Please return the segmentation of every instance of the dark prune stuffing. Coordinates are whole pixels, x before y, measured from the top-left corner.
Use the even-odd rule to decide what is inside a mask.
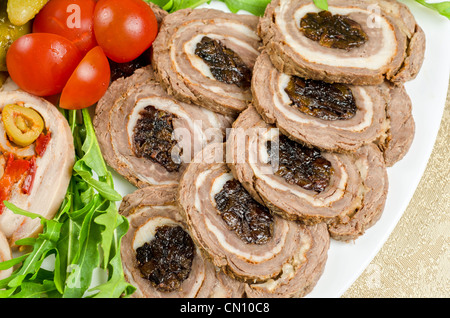
[[[269,210],[264,206],[255,201],[237,180],[233,179],[226,182],[221,191],[215,195],[216,206],[222,218],[227,225],[228,229],[235,232],[242,241],[249,244],[263,244],[269,241],[272,236],[273,226],[273,217]]]
[[[179,226],[161,226],[156,229],[155,238],[149,242],[144,243],[144,245],[136,249],[136,259],[141,273],[144,278],[148,279],[157,290],[164,292],[171,292],[179,290],[185,279],[187,279],[191,271],[192,264],[195,254],[195,246],[190,236]]]
[[[234,84],[241,88],[246,88],[250,87],[251,78],[252,72],[237,54],[232,50],[224,46],[220,41],[204,36],[197,45],[194,53],[201,58],[209,67],[215,79],[228,84]]]
[[[275,144],[269,140],[266,144],[271,163],[276,158],[278,161],[278,168],[275,174],[285,179],[288,183],[297,185],[307,190],[311,190],[322,193],[329,184],[333,170],[330,162],[322,156],[320,151],[314,148],[308,148],[280,134],[278,144]]]
[[[332,14],[328,11],[322,11],[318,13],[308,13],[300,20],[300,29],[306,37],[317,42],[321,45],[325,47],[349,50],[362,45],[368,40],[368,36],[362,29],[360,24],[344,15]]]
[[[353,94],[350,88],[344,84],[334,83],[332,84],[321,81],[299,78],[301,77],[292,76],[285,90],[288,95],[296,107],[302,112],[321,119],[328,120],[344,120],[353,118],[355,116],[357,109]]]
[[[172,152],[176,153],[176,149],[173,150],[177,143],[178,142],[171,137],[174,130],[173,125],[173,119],[177,118],[175,115],[159,110],[152,106],[147,106],[144,110],[140,112],[140,116],[134,128],[134,143],[135,153],[137,157],[143,157],[160,164],[169,172],[179,171],[181,164],[177,163],[172,160]]]
[[[122,63],[118,63],[113,61],[109,59],[110,68],[111,72],[111,81],[114,81],[119,78],[126,78],[134,74],[137,69],[147,66],[151,64],[151,60],[150,55],[151,57],[150,49],[148,49],[137,58],[129,62]]]

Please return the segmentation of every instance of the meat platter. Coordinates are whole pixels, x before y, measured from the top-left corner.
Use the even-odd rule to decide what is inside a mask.
[[[450,66],[445,58],[450,52],[450,44],[439,40],[435,30],[450,32],[450,23],[441,17],[430,16],[416,3],[386,0],[369,4],[356,1],[349,10],[341,0],[328,1],[329,11],[320,11],[311,1],[282,0],[269,3],[261,19],[243,10],[233,14],[224,3],[214,2],[191,9],[181,9],[169,14],[151,3],[159,33],[150,50],[143,53],[150,63],[136,59],[134,65],[112,69],[112,85],[105,86],[92,113],[92,126],[85,128],[96,135],[106,170],[90,159],[75,163],[74,171],[103,197],[117,203],[118,213],[131,224],[128,232],[122,232],[121,262],[126,282],[123,288],[132,297],[339,297],[360,274],[379,250],[399,220],[415,190],[431,153],[443,110]],[[62,108],[75,108],[92,96],[74,94],[72,77],[80,74],[77,67],[62,91],[59,102]],[[99,44],[107,55],[111,66],[120,61],[102,40],[101,23],[97,22]],[[100,166],[100,181],[115,185],[112,190],[103,189],[85,170]],[[10,104],[52,103],[21,96],[20,90]],[[81,60],[79,69],[88,58],[104,64],[96,46]],[[302,37],[291,23],[287,9],[294,7]],[[7,218],[3,223],[10,245],[22,237],[9,231]],[[2,217],[13,218],[14,207],[8,204]],[[100,295],[121,291],[107,291],[108,281],[99,287]],[[73,133],[77,128],[74,116],[68,120]],[[5,87],[2,97],[15,94]],[[36,236],[36,223],[27,235]],[[76,289],[69,289],[68,295],[78,295]],[[83,110],[83,119],[89,121],[89,114]],[[19,208],[18,214],[29,214]],[[437,105],[429,112],[429,104]]]

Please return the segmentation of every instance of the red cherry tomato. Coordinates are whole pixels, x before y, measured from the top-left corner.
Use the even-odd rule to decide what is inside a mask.
[[[71,109],[79,109],[88,107],[94,104],[105,94],[110,82],[110,69],[109,62],[101,47],[97,46],[88,52],[82,60],[69,79],[61,94],[60,103],[60,108]]]
[[[38,33],[51,33],[58,34],[72,41],[80,50],[84,54],[97,45],[93,28],[93,16],[96,0],[50,0],[36,16],[33,25],[33,32]]]
[[[7,68],[10,76],[17,85],[24,90],[32,94],[39,96],[47,96],[60,93],[71,75],[81,60],[83,55],[72,42],[65,38],[59,35],[46,33],[31,33],[23,36],[13,42],[7,53]]]
[[[149,5],[141,0],[99,0],[95,8],[94,15],[94,32],[98,43],[103,49],[106,55],[112,60],[118,63],[124,63],[133,60],[139,56],[150,47],[156,37],[158,29],[156,17]]]

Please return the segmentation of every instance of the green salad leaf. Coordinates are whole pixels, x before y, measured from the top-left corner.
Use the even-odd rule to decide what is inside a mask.
[[[429,8],[450,19],[450,1],[446,1],[434,3],[429,3],[423,0],[414,0],[417,2],[428,8]]]
[[[50,220],[23,210],[6,201],[5,206],[15,213],[34,218],[39,218],[44,230],[35,238],[25,238],[15,243],[26,252],[11,260],[0,263],[0,270],[17,267],[11,276],[0,281],[0,298],[37,298],[41,297],[64,298],[92,298],[127,297],[135,291],[135,287],[125,281],[120,255],[120,244],[129,227],[127,219],[119,214],[116,203],[122,199],[114,188],[112,176],[105,163],[98,144],[88,109],[78,111],[60,110],[68,121],[73,135],[76,155],[76,159],[71,180],[64,200],[56,216]],[[48,263],[53,264],[53,268],[48,269]]]
[[[217,0],[225,3],[231,12],[235,13],[240,10],[244,10],[258,16],[263,16],[266,7],[270,2],[270,0]],[[170,13],[174,12],[181,9],[190,8],[195,8],[205,3],[209,3],[213,0],[145,0],[145,1],[154,3]],[[417,2],[429,8],[450,19],[450,1],[446,1],[435,3],[429,3],[424,0],[414,0]],[[328,10],[328,4],[327,0],[313,0],[314,4],[321,10]]]

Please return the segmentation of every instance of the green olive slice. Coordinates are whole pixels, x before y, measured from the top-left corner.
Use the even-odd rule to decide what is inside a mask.
[[[42,132],[44,128],[44,122],[39,113],[32,109],[15,104],[9,104],[4,107],[2,113],[2,120],[5,127],[5,130],[10,140],[19,146],[24,147],[28,146],[36,140]]]

